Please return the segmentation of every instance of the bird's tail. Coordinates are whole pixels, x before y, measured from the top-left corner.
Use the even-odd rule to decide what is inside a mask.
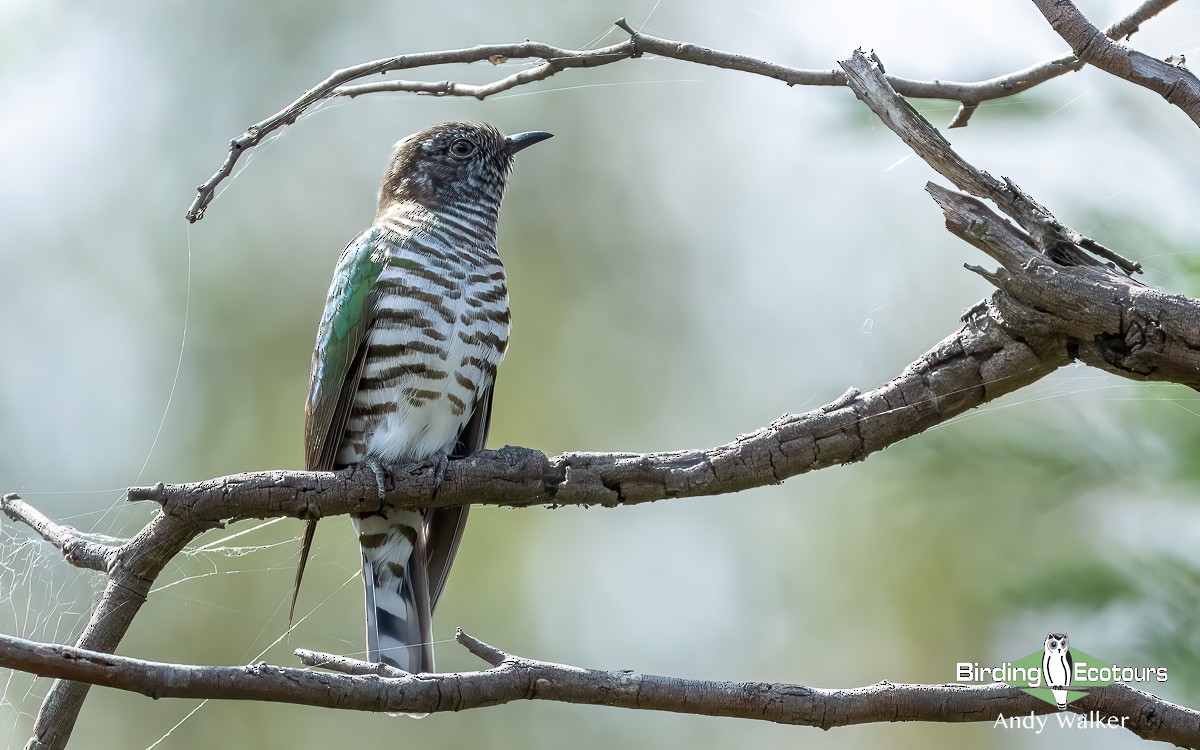
[[[288,616],[289,631],[293,625],[295,609],[300,588],[315,534],[317,520],[311,519],[307,521],[294,583]]]
[[[412,673],[433,672],[432,615],[427,557],[425,553],[423,535],[420,531],[420,514],[414,512],[417,528],[395,524],[396,519],[368,518],[361,520],[360,541],[363,546],[363,573],[366,596],[366,628],[368,661],[382,662]],[[387,531],[377,534],[374,522],[384,522]]]

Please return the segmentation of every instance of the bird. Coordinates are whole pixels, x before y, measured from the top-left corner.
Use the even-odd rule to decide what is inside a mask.
[[[1047,636],[1044,645],[1044,652],[1042,660],[1042,669],[1043,681],[1050,690],[1059,710],[1065,710],[1068,702],[1068,689],[1072,680],[1074,660],[1070,652],[1068,635],[1064,633],[1052,633]]]
[[[432,126],[398,141],[382,180],[374,222],[347,245],[337,264],[317,332],[305,412],[305,465],[309,471],[331,471],[363,463],[375,470],[380,498],[384,495],[383,467],[389,463],[434,461],[444,471],[446,461],[483,449],[488,434],[497,369],[508,346],[510,315],[506,276],[497,249],[497,219],[515,154],[553,135],[536,130],[507,136],[490,124],[450,121]],[[384,507],[379,512],[352,517],[362,554],[368,659],[412,673],[434,672],[432,613],[443,591],[464,530],[469,506],[413,510]],[[317,522],[307,521],[288,615],[291,622]]]

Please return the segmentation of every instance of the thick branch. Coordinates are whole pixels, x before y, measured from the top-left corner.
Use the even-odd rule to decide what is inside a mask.
[[[1129,272],[1140,267],[1058,221],[1053,215],[1009,180],[1000,181],[962,159],[938,131],[889,86],[878,60],[858,52],[841,63],[857,96],[933,168],[962,189],[993,202],[1019,223],[1025,231],[1010,224],[978,201],[931,184],[926,187],[946,213],[948,230],[992,256],[1005,267],[1001,273],[984,275],[1005,293],[994,298],[998,318],[1017,336],[1026,341],[1049,335],[1067,338],[1070,357],[1132,379],[1173,381],[1200,390],[1200,302],[1183,296],[1165,294],[1108,269],[1111,264]],[[1069,273],[1060,264],[1076,267]],[[1093,260],[1094,255],[1111,263]]]
[[[376,666],[335,656],[338,675],[260,664],[237,667],[191,666],[153,662],[0,636],[0,667],[135,692],[155,698],[256,700],[375,712],[429,713],[466,710],[521,700],[539,700],[759,720],[827,729],[860,724],[903,721],[966,722],[995,721],[999,715],[1045,714],[1057,711],[1052,705],[1006,685],[923,685],[882,683],[854,689],[824,689],[790,684],[710,681],[581,668],[510,655],[459,632],[459,641],[495,656],[493,668],[474,672],[383,677],[371,671]],[[1200,713],[1120,685],[1096,689],[1071,705],[1071,710],[1114,718],[1140,737],[1190,746],[1200,742]]]
[[[716,495],[777,483],[793,476],[830,466],[863,460],[868,455],[1041,378],[1069,361],[1063,337],[1044,336],[1022,339],[1012,336],[990,308],[979,308],[968,315],[962,327],[934,347],[887,384],[845,400],[838,406],[784,417],[733,442],[710,449],[648,454],[567,453],[551,459],[539,451],[508,446],[498,451],[485,451],[448,463],[440,486],[435,487],[436,466],[424,465],[392,467],[385,478],[386,502],[396,507],[427,508],[469,504],[516,506],[543,505],[629,505],[662,499]],[[306,518],[353,512],[378,510],[375,472],[362,467],[337,473],[277,471],[242,474],[195,483],[130,489],[130,499],[159,501],[169,516],[197,523],[285,515]]]
[[[624,42],[593,50],[571,50],[537,42],[484,45],[462,49],[402,55],[376,60],[336,71],[282,110],[249,128],[231,141],[225,161],[209,179],[197,187],[197,194],[184,217],[190,222],[201,220],[220,183],[230,176],[239,158],[274,131],[291,124],[314,104],[334,96],[355,96],[377,92],[406,92],[443,96],[466,96],[482,99],[518,86],[545,79],[567,68],[597,67],[648,54],[773,78],[789,85],[847,86],[846,76],[840,70],[809,70],[789,67],[739,54],[716,50],[689,43],[660,38],[636,32],[622,18],[617,24],[631,36]],[[894,89],[906,96],[959,101],[964,105],[950,127],[962,127],[980,103],[1013,95],[1080,67],[1075,55],[1065,56],[996,78],[970,83],[943,81],[921,81],[892,76],[887,77]],[[543,63],[488,84],[474,85],[451,81],[433,82],[395,80],[351,85],[355,81],[374,75],[438,65],[484,62],[496,64],[525,59],[541,59]],[[1140,25],[1177,0],[1148,0],[1105,32],[1114,39],[1132,35]]]
[[[1006,293],[993,298],[1003,321],[1026,336],[1066,336],[1076,360],[1130,379],[1176,382],[1200,391],[1200,302],[1184,296],[1167,294],[1101,268],[1079,267],[1068,273],[1040,254],[1027,235],[976,200],[929,183],[927,189],[945,213],[948,230],[1001,262],[1003,269],[985,276]]]
[[[1058,34],[1070,45],[1078,58],[1113,75],[1149,89],[1184,111],[1196,124],[1200,126],[1200,78],[1182,66],[1152,57],[1109,38],[1091,23],[1070,0],[1032,0]]]

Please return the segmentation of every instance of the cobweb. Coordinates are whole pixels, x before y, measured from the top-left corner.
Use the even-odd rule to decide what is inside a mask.
[[[43,643],[74,644],[84,628],[108,580],[103,574],[70,566],[57,549],[20,524],[6,522],[0,525],[0,632]],[[167,567],[151,591],[151,598],[178,599],[202,606],[221,606],[218,589],[229,576],[277,574],[288,569],[297,549],[295,527],[283,524],[267,529],[283,519],[271,519],[212,534],[212,540],[201,538]],[[0,701],[0,741],[4,747],[21,747],[29,736],[36,713],[53,681],[6,669]],[[234,611],[233,616],[262,618],[257,638],[245,646],[242,661],[254,661],[285,640],[287,633],[278,616],[281,602],[266,605],[263,612]],[[139,525],[150,517],[133,505],[118,513],[114,504],[98,515],[97,525],[107,527]],[[83,539],[117,546],[125,541],[107,534],[79,532]],[[301,616],[321,605],[314,601]],[[346,583],[358,578],[356,570]]]
[[[257,661],[286,642],[290,634],[286,621],[286,603],[298,548],[299,522],[277,518],[264,521],[249,521],[203,534],[166,566],[151,588],[149,602],[172,600],[196,607],[224,608],[222,588],[231,576],[267,576],[278,598],[254,610],[230,608],[228,617],[251,621],[244,629],[255,637],[220,655],[225,664]],[[103,573],[76,568],[67,562],[60,551],[23,524],[0,516],[0,633],[36,642],[75,645],[109,581]],[[121,546],[151,520],[157,508],[153,503],[129,504],[124,488],[68,491],[52,488],[18,486],[0,487],[5,492],[15,489],[24,500],[55,522],[70,527],[83,539],[113,546]],[[38,710],[54,681],[13,670],[1,670],[0,679],[0,747],[19,748],[29,739]],[[193,268],[192,234],[190,225],[179,243],[186,256],[186,286],[174,373],[144,454],[132,466],[126,486],[140,485],[156,452],[174,402],[187,355]],[[326,563],[316,549],[310,571],[333,564],[342,583],[296,611],[297,626],[334,596],[356,594],[357,558]],[[236,172],[220,187],[223,192],[262,154],[288,133],[286,129],[269,136],[259,148],[242,159]],[[160,737],[147,745],[156,747],[203,705],[163,717]],[[323,641],[332,651],[363,657],[360,644],[334,635]],[[347,102],[328,100],[308,110],[300,120]]]
[[[0,525],[0,632],[31,640],[58,643],[74,643],[101,593],[106,580],[102,575],[91,571],[82,571],[67,565],[59,551],[24,527],[8,521]],[[4,738],[6,747],[19,747],[24,743],[37,710],[51,682],[18,671],[6,671],[0,703],[0,738]],[[103,535],[87,535],[91,540],[112,543],[112,539]]]

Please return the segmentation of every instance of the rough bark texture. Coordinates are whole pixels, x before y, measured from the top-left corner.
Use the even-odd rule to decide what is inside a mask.
[[[730,443],[705,450],[640,454],[608,453],[567,453],[551,458],[536,450],[511,446],[449,462],[437,488],[435,465],[393,467],[385,476],[386,503],[399,507],[443,507],[467,503],[510,506],[551,505],[628,505],[664,499],[722,494],[774,483],[820,468],[858,461],[879,450],[1034,381],[1070,361],[1064,336],[1046,335],[1031,340],[1014,337],[997,316],[997,308],[987,304],[970,311],[961,327],[882,387],[800,415],[787,415]],[[199,524],[281,515],[303,518],[379,509],[374,472],[363,468],[334,474],[291,471],[256,472],[186,484],[130,489],[130,499],[159,501],[168,515]]]
[[[1115,41],[1093,25],[1073,3],[1066,0],[1033,0],[1058,34],[1071,46],[1074,53],[1081,60],[1125,80],[1135,83],[1159,94],[1168,102],[1177,106],[1196,124],[1200,126],[1200,80],[1180,63],[1176,64],[1155,58]]]
[[[1056,706],[1004,685],[915,685],[884,682],[854,689],[824,689],[792,684],[701,680],[574,667],[510,655],[459,632],[459,641],[493,665],[488,670],[434,675],[378,674],[398,669],[306,652],[307,662],[357,674],[333,674],[259,664],[235,667],[189,666],[153,662],[0,636],[0,666],[136,692],[155,698],[254,700],[373,712],[434,713],[501,705],[516,700],[538,700],[757,720],[827,729],[873,722],[922,721],[958,723],[995,720],[999,706],[1006,715],[1057,713]],[[1143,738],[1185,745],[1194,742],[1200,721],[1199,713],[1120,685],[1092,690],[1089,695],[1071,704],[1072,711],[1126,719],[1124,727]]]

